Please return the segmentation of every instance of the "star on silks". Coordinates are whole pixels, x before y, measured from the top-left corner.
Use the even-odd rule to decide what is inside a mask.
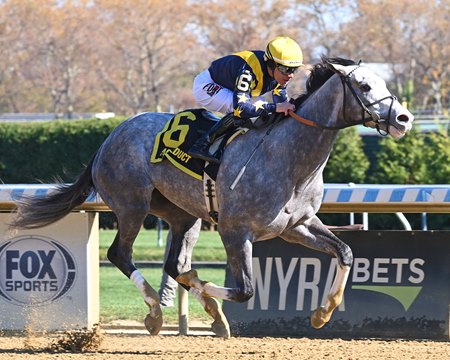
[[[264,109],[264,105],[268,103],[265,101],[259,100],[255,102],[254,105],[256,109],[257,110]]]
[[[241,112],[242,114],[242,108],[241,110],[238,106],[238,108],[235,108],[233,114],[235,116],[240,118]]]
[[[238,103],[243,103],[247,102],[249,98],[248,98],[246,94],[238,94]]]
[[[277,85],[275,89],[273,90],[273,94],[277,96],[281,96],[281,90],[282,90],[280,86],[281,85]]]

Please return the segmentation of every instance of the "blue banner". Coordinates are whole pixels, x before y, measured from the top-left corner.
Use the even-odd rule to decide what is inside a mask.
[[[337,261],[328,255],[277,239],[255,243],[253,250],[253,268],[255,291],[253,298],[245,303],[224,302],[223,306],[234,335],[333,337],[427,338],[432,339],[449,339],[450,269],[450,232],[440,231],[342,231],[334,233],[353,249],[354,263],[346,287],[343,303],[335,310],[329,323],[319,330],[312,328],[310,321],[311,312],[323,303],[334,278]],[[226,286],[235,286],[227,268]]]

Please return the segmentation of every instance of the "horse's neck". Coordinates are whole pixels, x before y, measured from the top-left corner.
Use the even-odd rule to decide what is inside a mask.
[[[342,86],[338,76],[333,76],[327,83],[310,96],[298,110],[298,114],[307,119],[326,127],[335,127],[341,125],[343,118],[343,99]],[[337,136],[338,130],[325,129],[317,127],[303,127],[302,131],[305,137],[310,138],[310,152],[315,152],[318,161],[325,161],[327,160]]]
[[[324,126],[338,126],[343,120],[342,114],[343,98],[342,85],[339,77],[335,75],[327,81],[327,83],[310,96],[301,107],[298,113],[305,118],[316,122]]]
[[[319,128],[298,124],[293,121],[289,124],[286,124],[284,143],[288,146],[295,163],[292,169],[292,177],[301,182],[305,180],[309,177],[321,176],[322,171],[331,151],[338,133],[338,130],[326,130]],[[327,86],[327,89],[321,88],[311,95],[297,112],[301,116],[325,126],[333,126],[337,125],[342,114],[342,93],[339,88],[332,91],[333,86]],[[334,83],[328,85],[340,86],[340,83]]]

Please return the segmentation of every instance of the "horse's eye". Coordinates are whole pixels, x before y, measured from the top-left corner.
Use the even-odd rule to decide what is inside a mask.
[[[365,92],[369,92],[371,89],[370,85],[366,84],[361,84],[360,89],[361,91]]]

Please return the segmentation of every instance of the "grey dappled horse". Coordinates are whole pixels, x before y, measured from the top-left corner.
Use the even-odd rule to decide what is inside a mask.
[[[77,206],[83,203],[91,192],[97,192],[118,218],[118,232],[108,252],[108,259],[136,284],[150,310],[144,322],[150,334],[158,334],[162,325],[162,314],[157,293],[146,281],[132,262],[132,245],[148,213],[161,217],[170,224],[173,237],[169,255],[165,265],[166,271],[194,295],[214,319],[212,329],[218,336],[230,337],[228,323],[215,298],[243,302],[249,300],[254,293],[252,271],[252,242],[279,237],[291,243],[296,243],[337,257],[338,266],[326,303],[312,313],[311,324],[318,329],[328,322],[334,309],[340,304],[353,259],[352,250],[324,226],[317,216],[323,194],[323,172],[339,129],[361,123],[397,138],[401,137],[412,127],[413,115],[390,94],[384,81],[368,69],[349,60],[339,59],[323,59],[321,63],[315,65],[307,82],[307,93],[296,100],[297,108],[296,113],[276,124],[268,135],[266,129],[252,130],[237,138],[226,148],[216,182],[217,196],[220,206],[218,230],[226,250],[231,272],[235,280],[235,288],[228,288],[199,280],[196,271],[190,269],[192,249],[197,239],[201,219],[209,220],[201,181],[181,172],[167,161],[153,165],[149,160],[155,137],[173,115],[158,113],[145,113],[137,115],[120,124],[103,143],[85,170],[73,184],[62,185],[51,195],[45,198],[24,199],[18,203],[18,213],[11,225],[18,228],[32,228],[44,226],[62,218]],[[230,186],[258,143],[258,147],[236,187],[231,191]]]

